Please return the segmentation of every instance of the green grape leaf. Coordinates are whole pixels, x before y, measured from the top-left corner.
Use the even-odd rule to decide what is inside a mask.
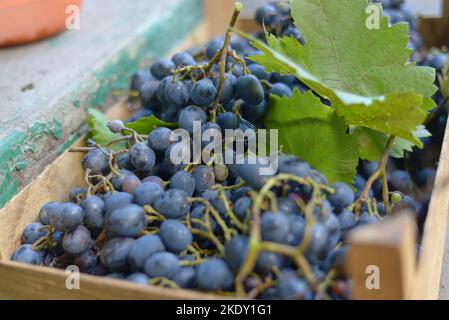
[[[295,89],[291,98],[271,96],[269,112],[264,122],[268,129],[278,129],[279,143],[282,147],[284,152],[296,155],[309,163],[324,174],[330,182],[340,181],[352,184],[358,162],[358,155],[357,142],[353,135],[348,134],[348,127],[341,118],[330,108],[322,104],[319,98],[309,91],[304,94]]]
[[[145,134],[149,134],[153,129],[160,127],[177,128],[177,123],[168,123],[161,120],[157,118],[153,115],[146,117],[144,117],[136,121],[125,124],[126,128],[135,130],[137,133],[145,135]]]
[[[88,137],[97,143],[104,146],[109,142],[122,136],[121,134],[115,134],[111,132],[107,126],[108,120],[104,114],[100,111],[96,109],[88,109],[87,124],[90,130]],[[113,150],[120,147],[115,145],[111,147]]]
[[[358,143],[359,157],[364,160],[373,161],[379,161],[384,151],[388,139],[388,135],[363,127],[351,127],[350,132],[355,136]],[[390,151],[390,156],[396,158],[403,158],[405,152],[412,152],[414,145],[407,140],[396,137],[396,138]],[[413,132],[414,138],[420,139],[432,136],[430,133],[425,127],[421,125]]]
[[[284,37],[279,39],[272,35],[267,35],[267,45],[253,38],[253,45],[263,53],[249,58],[264,66],[267,72],[276,72],[294,75],[322,97],[330,100],[338,115],[343,116],[347,124],[362,126],[378,131],[398,136],[415,144],[421,144],[412,134],[425,118],[426,112],[435,105],[430,99],[437,88],[433,85],[435,77],[434,68],[418,67],[413,63],[407,63],[412,51],[406,47],[409,40],[407,24],[389,26],[387,17],[382,16],[378,29],[367,29],[366,22],[369,17],[366,12],[368,0],[290,0],[291,10],[296,26],[301,30],[306,44],[302,46],[294,37]],[[404,117],[406,112],[411,114]],[[399,129],[399,120],[402,121]]]

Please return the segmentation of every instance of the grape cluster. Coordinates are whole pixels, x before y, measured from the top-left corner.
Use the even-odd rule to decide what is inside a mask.
[[[261,162],[240,164],[202,163],[174,164],[169,157],[173,150],[185,148],[180,141],[171,141],[172,129],[165,127],[154,128],[148,135],[141,135],[125,126],[119,119],[107,123],[111,132],[123,134],[126,148],[113,152],[113,141],[104,147],[89,139],[87,146],[73,151],[85,152],[82,163],[86,176],[86,187],[73,188],[65,202],[49,202],[40,209],[37,221],[26,226],[22,235],[22,245],[11,255],[11,260],[30,264],[64,268],[74,264],[84,273],[129,281],[139,285],[151,285],[174,288],[186,288],[252,298],[269,299],[347,299],[351,293],[343,266],[348,247],[346,240],[348,232],[362,225],[378,223],[387,213],[379,181],[367,189],[367,181],[380,166],[374,162],[362,162],[352,187],[344,183],[328,183],[324,175],[296,156],[280,154],[277,172],[269,176],[260,175]],[[245,58],[258,52],[244,39],[224,37],[211,40],[201,52],[190,51],[177,53],[170,59],[157,60],[149,70],[138,71],[132,79],[131,89],[138,92],[143,109],[128,121],[134,121],[151,114],[193,134],[193,120],[202,123],[201,132],[210,129],[220,133],[227,129],[263,128],[262,120],[268,110],[268,95],[290,96],[294,88],[305,91],[306,87],[294,77],[266,72],[263,67]],[[418,213],[418,218],[423,220],[436,171],[430,166],[421,165],[413,174],[406,172],[404,162],[391,159],[387,168],[391,193],[387,202],[393,209],[407,207]],[[292,23],[288,6],[283,2],[273,2],[257,10],[256,20],[273,33],[296,37],[299,42],[304,43],[301,33]],[[391,0],[388,9],[395,13],[403,2]],[[368,192],[368,199],[363,199],[363,192]],[[417,190],[423,194],[416,198]]]

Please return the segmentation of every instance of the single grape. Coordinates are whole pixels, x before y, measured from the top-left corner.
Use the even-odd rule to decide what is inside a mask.
[[[293,214],[289,214],[291,215],[288,215],[289,223],[289,231],[287,239],[287,243],[290,245],[296,246],[300,244],[303,240],[305,234],[306,224],[305,219],[301,216]]]
[[[164,182],[160,177],[156,176],[148,176],[142,180],[142,183],[146,183],[150,182],[155,183],[161,187],[163,189],[165,189]]]
[[[273,268],[281,269],[285,261],[283,256],[277,253],[270,252],[266,251],[261,251],[263,252],[260,252],[257,258],[255,267],[255,271],[262,276],[266,276],[270,274],[272,272]]]
[[[164,190],[159,184],[152,182],[145,182],[135,189],[134,194],[134,202],[139,205],[141,206],[148,205],[152,205],[156,199],[157,199],[163,194]]]
[[[202,193],[215,184],[215,180],[214,169],[211,167],[204,165],[198,165],[192,173],[192,175],[195,181],[195,192],[199,194],[200,193]]]
[[[97,261],[95,252],[92,250],[87,250],[82,253],[78,255],[76,255],[74,259],[73,264],[79,267],[80,271],[84,273],[88,273],[95,266]]]
[[[279,82],[274,84],[273,84],[270,90],[270,94],[276,95],[280,97],[291,97],[292,95],[292,91],[289,86],[281,82]]]
[[[190,91],[190,97],[195,104],[199,106],[205,107],[210,105],[214,100],[217,93],[217,90],[213,83],[210,79],[206,78],[196,82],[193,86]]]
[[[279,157],[278,168],[279,166],[279,173],[281,173],[292,174],[302,178],[309,176],[310,176],[311,172],[311,168],[310,165],[294,156],[288,156],[282,155],[284,156]]]
[[[133,243],[131,247],[128,255],[128,259],[131,270],[135,272],[142,271],[145,263],[148,258],[158,252],[162,252],[166,250],[161,239],[158,235],[146,235],[139,238]]]
[[[379,219],[375,216],[366,211],[365,211],[361,213],[358,221],[358,225],[373,224],[378,223],[379,221]]]
[[[173,131],[168,128],[164,127],[160,127],[151,131],[148,137],[147,143],[154,151],[163,152],[165,152],[172,142],[170,139],[172,132]]]
[[[240,123],[240,119],[239,118],[235,113],[231,112],[224,112],[217,117],[217,123],[221,128],[224,135],[226,129],[230,129],[234,130],[239,128]]]
[[[89,196],[84,200],[80,204],[84,211],[84,222],[89,230],[92,231],[96,230],[100,230],[103,225],[104,219],[104,201],[100,197],[93,195],[94,196]]]
[[[276,291],[278,298],[288,300],[308,300],[312,298],[312,293],[307,283],[304,279],[300,278],[293,272],[285,272],[280,275],[277,280],[276,287]]]
[[[235,214],[240,221],[246,221],[251,215],[252,202],[251,198],[245,196],[240,198],[235,202],[234,209]]]
[[[276,8],[272,5],[271,4],[267,4],[257,9],[255,17],[256,22],[261,25],[270,25],[272,21],[273,17],[275,17],[277,14]]]
[[[398,192],[393,192],[391,195],[391,201],[394,203],[401,203],[403,199],[403,196]]]
[[[175,67],[184,66],[188,66],[195,65],[196,63],[193,57],[189,53],[185,52],[178,52],[180,53],[176,53],[172,58],[173,63],[177,66]]]
[[[223,290],[229,289],[232,285],[233,281],[233,277],[231,271],[227,265],[223,260],[215,258],[211,258],[198,266],[196,276],[196,280],[199,288],[210,291]]]
[[[131,194],[124,192],[115,192],[107,197],[104,201],[105,205],[104,209],[106,214],[108,214],[113,211],[113,210],[122,206],[125,206],[132,203],[133,201],[133,197]]]
[[[188,104],[189,98],[189,90],[188,88],[183,81],[178,80],[174,82],[172,81],[168,82],[165,87],[165,96],[167,101],[171,106],[182,107],[186,106]]]
[[[126,281],[127,280],[136,284],[145,286],[149,284],[149,279],[147,275],[143,273],[132,273],[126,277]]]
[[[226,72],[223,84],[222,91],[219,102],[223,105],[230,103],[233,99],[235,94],[235,84],[237,80],[235,76],[233,74],[227,73]],[[217,90],[218,90],[220,79],[219,77],[218,77],[214,79],[214,85]]]
[[[180,269],[179,260],[177,256],[172,253],[168,252],[158,252],[149,257],[146,261],[144,265],[144,270],[146,274],[150,277],[165,277],[171,279],[178,273]]]
[[[154,167],[156,160],[156,156],[154,152],[146,143],[142,142],[138,142],[131,147],[130,152],[130,158],[131,162],[136,169],[146,172],[150,171]]]
[[[230,240],[226,242],[225,247],[225,256],[224,258],[226,262],[234,272],[238,272],[246,257],[248,249],[248,238],[241,235],[237,235]]]
[[[104,228],[108,237],[108,238],[121,237],[137,237],[145,228],[147,224],[146,216],[145,212],[142,207],[134,204],[130,204],[115,209],[105,217],[105,226]]]
[[[189,106],[185,108],[184,108],[179,115],[178,122],[179,128],[186,129],[189,133],[193,134],[193,122],[197,121],[200,125],[207,121],[207,117],[205,111],[200,108],[196,106]]]
[[[397,190],[407,194],[411,192],[413,188],[413,182],[410,176],[406,171],[399,170],[394,172],[393,173],[390,177],[390,181],[392,186]]]
[[[344,233],[356,226],[357,222],[353,213],[348,210],[344,209],[339,213],[338,218],[340,225],[340,231]]]
[[[195,190],[195,180],[193,176],[189,172],[183,171],[179,171],[174,174],[170,180],[170,187],[176,189],[184,190],[189,196],[192,196]]]
[[[169,104],[167,100],[166,101],[165,89],[167,85],[171,82],[172,82],[173,78],[172,76],[166,76],[166,77],[162,79],[158,85],[158,87],[156,93],[157,100],[161,103],[163,107],[168,108],[169,106]]]
[[[85,188],[80,187],[76,187],[72,189],[71,190],[69,194],[69,200],[74,203],[77,204],[86,197],[87,189]]]
[[[334,183],[330,186],[333,190],[334,188],[334,193],[333,193],[328,196],[328,200],[337,211],[340,211],[347,207],[353,203],[355,199],[354,193],[349,185],[348,185],[344,183]]]
[[[29,264],[36,265],[40,265],[42,262],[42,258],[41,254],[35,251],[30,244],[24,244],[19,247],[19,248],[15,250],[11,257],[11,260],[14,261]]]
[[[283,36],[293,37],[297,39],[301,44],[304,44],[304,40],[302,35],[300,31],[296,28],[292,27],[288,27],[283,33]]]
[[[269,80],[269,74],[266,72],[264,67],[263,66],[256,63],[252,63],[248,68],[251,73],[259,79],[262,80]]]
[[[104,173],[108,171],[109,167],[109,157],[106,153],[101,150],[97,148],[90,150],[84,157],[82,161],[82,165],[85,170],[89,169],[94,172],[97,173]]]
[[[79,226],[83,221],[84,217],[84,213],[83,209],[79,206],[70,202],[62,203],[59,207],[58,205],[58,210],[50,212],[50,216],[49,217],[50,223],[56,230],[61,231],[69,231],[73,230]]]
[[[130,160],[130,157],[129,152],[122,152],[124,153],[120,153],[116,158],[117,164],[120,169],[125,170],[133,170],[135,169]]]
[[[161,223],[160,229],[160,236],[163,242],[165,247],[169,251],[176,253],[180,252],[186,249],[192,243],[193,237],[191,232],[185,225],[180,222],[176,220],[169,219]]]
[[[278,210],[288,215],[293,214],[299,215],[301,213],[300,210],[294,201],[290,199],[285,197],[280,197],[282,198],[278,198]]]
[[[162,194],[153,204],[154,209],[168,218],[180,218],[189,211],[190,205],[188,201],[188,195],[185,191],[177,189],[169,189]]]
[[[53,245],[48,248],[48,251],[57,255],[62,255],[64,252],[63,244],[64,232],[60,231],[54,231],[51,235],[51,239],[53,243]]]
[[[287,243],[288,236],[289,232],[289,221],[288,217],[284,214],[280,212],[264,212],[261,217],[261,221],[262,239],[267,241],[281,243]]]
[[[72,231],[65,234],[63,238],[63,247],[66,252],[73,255],[77,255],[82,253],[88,249],[92,243],[91,235],[88,229],[82,225],[79,225],[76,229]]]
[[[121,188],[123,192],[126,192],[130,194],[133,194],[138,187],[142,184],[140,180],[137,176],[133,175],[127,175],[123,178],[123,182]]]
[[[183,267],[177,272],[173,278],[173,281],[181,288],[194,288],[196,285],[196,272],[194,268],[190,267]]]
[[[254,106],[258,105],[263,102],[264,98],[264,91],[259,79],[253,75],[244,75],[237,79],[235,86],[236,91],[236,95],[241,98],[245,102]]]
[[[261,188],[265,183],[269,179],[277,173],[273,171],[268,161],[268,159],[259,157],[249,156],[244,159],[244,163],[240,164],[232,165],[231,167],[235,168],[238,175],[251,187],[257,190]]]
[[[421,188],[433,187],[434,182],[436,177],[436,170],[433,168],[425,168],[421,170],[417,173],[416,181],[417,179],[417,185]]]
[[[145,70],[139,70],[133,75],[131,83],[131,90],[138,91],[140,91],[141,86],[146,82],[154,79],[149,71]]]
[[[135,241],[134,239],[130,238],[114,238],[107,241],[103,247],[101,251],[100,256],[101,260],[105,267],[106,267],[113,272],[126,272],[128,269],[128,256],[131,249]]]
[[[41,238],[47,235],[48,231],[46,229],[42,229],[43,225],[39,222],[33,222],[35,223],[28,224],[24,229],[21,236],[22,244],[32,244],[34,243]]]
[[[55,214],[55,212],[59,210],[60,203],[54,202],[49,202],[42,206],[42,207],[39,212],[39,221],[44,225],[50,225],[50,216],[51,214]]]
[[[161,59],[157,61],[151,66],[151,74],[157,79],[161,80],[165,77],[170,75],[172,70],[173,70],[177,67],[175,65],[171,60],[167,59]]]
[[[123,121],[116,119],[117,120],[112,120],[107,123],[107,127],[109,128],[111,132],[115,133],[119,133],[123,131],[125,128]]]
[[[240,107],[241,114],[244,119],[249,121],[253,123],[255,126],[259,125],[261,119],[262,119],[267,115],[268,109],[268,105],[267,101],[263,100],[262,102],[256,105],[252,105],[247,103],[243,103]]]
[[[252,190],[250,187],[246,186],[239,188],[232,192],[231,200],[235,203],[236,201],[242,197],[244,197],[248,195],[248,192]]]
[[[329,237],[328,230],[324,224],[318,222],[313,225],[311,238],[308,246],[305,252],[307,258],[313,263],[317,263],[324,260],[328,253],[329,245]]]
[[[224,45],[224,41],[220,39],[215,39],[211,41],[210,41],[205,51],[206,57],[210,60],[216,55],[219,50],[221,50]]]

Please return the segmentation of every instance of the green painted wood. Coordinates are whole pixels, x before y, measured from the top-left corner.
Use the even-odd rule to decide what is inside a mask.
[[[131,75],[137,70],[150,64],[153,60],[166,54],[188,36],[203,19],[202,0],[168,0],[160,1],[134,0],[86,0],[82,9],[80,30],[69,31],[50,39],[30,45],[0,50],[0,208],[30,182],[50,163],[76,140],[78,131],[85,119],[87,107],[95,107],[104,109],[112,105],[111,90],[128,88]]]

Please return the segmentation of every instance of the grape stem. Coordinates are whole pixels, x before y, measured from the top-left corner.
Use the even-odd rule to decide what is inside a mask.
[[[388,184],[387,180],[386,167],[391,149],[393,145],[395,140],[395,136],[390,136],[388,140],[384,149],[382,157],[379,163],[378,167],[369,178],[364,187],[360,196],[357,200],[354,207],[354,212],[356,216],[360,216],[361,207],[363,202],[369,201],[369,192],[372,188],[372,186],[380,177],[382,181],[382,194],[383,200],[387,214],[389,214],[391,210],[389,198]]]
[[[236,24],[239,15],[243,7],[241,3],[237,2],[235,5],[234,11],[228,28],[226,34],[224,44],[222,48],[219,52],[220,56],[219,65],[219,84],[217,89],[217,93],[214,100],[211,112],[210,111],[211,118],[211,122],[215,122],[216,113],[219,106],[219,102],[222,94],[225,78],[226,64],[226,59],[228,55],[229,51],[229,47],[234,28]]]

